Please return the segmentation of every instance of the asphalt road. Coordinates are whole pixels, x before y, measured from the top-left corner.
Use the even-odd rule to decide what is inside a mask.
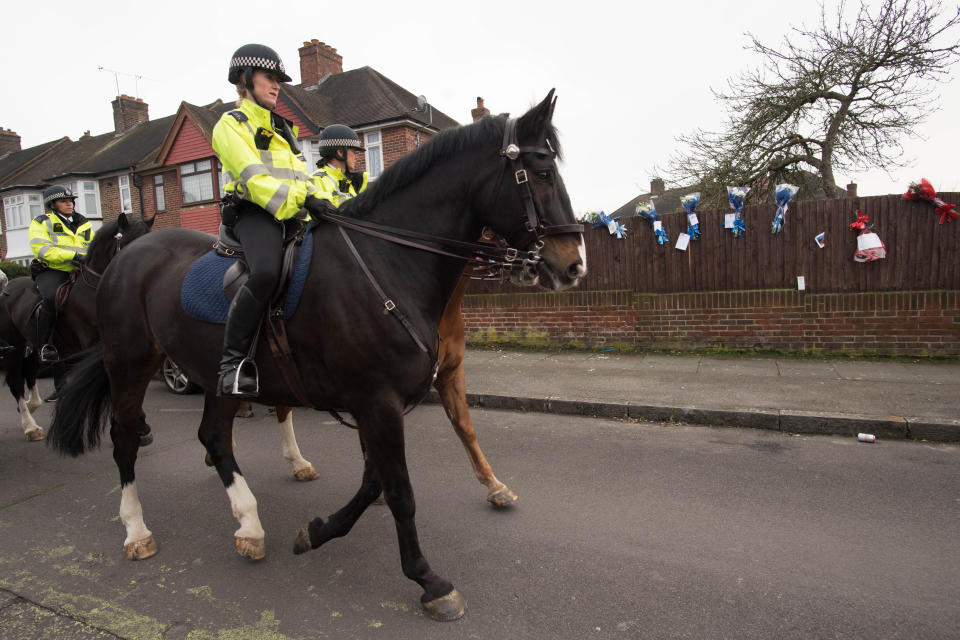
[[[788,435],[766,431],[654,424],[517,412],[474,410],[482,445],[497,474],[521,499],[510,511],[490,508],[439,405],[422,406],[407,417],[408,459],[416,495],[421,545],[435,570],[452,581],[468,600],[466,617],[451,623],[432,622],[419,607],[420,588],[401,574],[394,526],[386,506],[373,505],[347,536],[300,557],[290,552],[297,529],[314,516],[326,516],[347,501],[359,485],[361,466],[356,436],[323,414],[301,411],[296,418],[301,449],[321,475],[311,483],[297,483],[281,457],[275,422],[258,407],[258,418],[237,421],[238,460],[256,497],[267,534],[267,558],[257,563],[242,560],[233,550],[234,519],[216,473],[204,466],[196,434],[201,398],[170,396],[157,381],[148,395],[147,413],[157,440],[142,452],[136,471],[146,520],[161,547],[158,556],[138,563],[123,558],[118,476],[107,446],[78,459],[60,459],[42,443],[25,442],[9,395],[0,402],[0,638],[220,640],[335,638],[429,639],[434,638],[536,639],[633,638],[960,638],[960,446],[906,442],[858,443],[854,438]],[[37,418],[46,426],[49,406]]]

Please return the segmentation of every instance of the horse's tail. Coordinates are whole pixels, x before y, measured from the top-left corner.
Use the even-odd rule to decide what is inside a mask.
[[[57,400],[48,436],[48,444],[63,454],[75,457],[99,445],[105,424],[112,414],[110,384],[104,362],[101,345],[96,345],[77,355],[83,359],[71,370],[66,383],[54,396]]]

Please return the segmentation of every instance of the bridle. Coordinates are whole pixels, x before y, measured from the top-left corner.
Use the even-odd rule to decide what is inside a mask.
[[[321,213],[320,217],[337,225],[398,244],[415,248],[473,263],[480,263],[489,267],[510,270],[536,266],[542,259],[540,253],[544,245],[541,238],[559,233],[583,233],[583,224],[545,225],[541,222],[521,154],[526,153],[538,153],[555,158],[556,154],[548,140],[544,140],[546,147],[520,147],[517,138],[515,118],[508,118],[505,124],[503,141],[499,154],[502,159],[501,167],[494,190],[494,203],[498,197],[503,176],[507,171],[508,161],[523,204],[524,228],[533,235],[532,249],[524,251],[505,245],[494,245],[460,241],[330,213]]]
[[[79,271],[79,280],[88,287],[95,290],[98,288],[99,282],[103,274],[94,269],[84,262]],[[113,250],[107,261],[108,265],[121,249],[123,234],[121,231],[117,231],[114,238]],[[93,283],[88,279],[92,277]]]

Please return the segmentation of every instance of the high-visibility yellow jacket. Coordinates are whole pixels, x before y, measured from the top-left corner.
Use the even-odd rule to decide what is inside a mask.
[[[93,233],[91,223],[81,214],[74,212],[72,224],[54,212],[47,212],[34,218],[30,225],[28,233],[31,249],[35,257],[50,268],[66,272],[74,271],[78,267],[72,261],[76,258],[84,259]]]
[[[288,141],[284,134],[296,139],[296,128],[283,118],[244,98],[240,107],[221,116],[213,131],[212,145],[222,165],[226,180],[225,191],[259,206],[279,220],[289,219],[297,215],[305,216],[304,204],[307,194],[318,195],[316,189],[307,173],[302,153]]]
[[[337,207],[345,200],[352,198],[366,189],[368,182],[368,172],[363,172],[360,186],[355,184],[337,167],[328,164],[312,174],[313,183],[323,195],[319,196],[329,200]]]

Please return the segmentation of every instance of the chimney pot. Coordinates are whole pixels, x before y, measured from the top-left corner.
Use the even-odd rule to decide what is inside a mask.
[[[11,129],[0,128],[0,156],[21,150],[21,137]]]
[[[138,124],[149,121],[148,106],[142,99],[135,98],[122,94],[112,101],[115,129],[115,133],[120,134],[132,128]]]
[[[309,42],[305,42],[303,47],[299,48],[301,79],[301,87],[308,87],[317,85],[323,77],[329,74],[343,73],[342,58],[335,49],[316,39],[313,39]]]
[[[659,196],[665,192],[665,184],[663,178],[652,178],[650,185],[650,193]]]
[[[858,197],[857,192],[857,183],[849,183],[846,188],[847,192],[847,197],[854,198]]]
[[[484,107],[484,101],[482,97],[477,97],[477,107],[471,110],[471,115],[474,122],[475,122],[490,114],[490,111]]]

